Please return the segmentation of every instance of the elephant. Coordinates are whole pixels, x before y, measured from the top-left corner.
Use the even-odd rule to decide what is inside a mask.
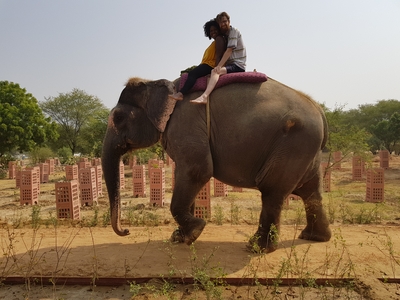
[[[257,189],[261,192],[261,211],[256,232],[249,240],[248,247],[268,253],[276,250],[279,233],[281,211],[285,199],[291,194],[301,196],[305,209],[307,223],[298,238],[315,241],[328,241],[331,237],[329,223],[322,204],[320,167],[322,150],[327,142],[327,122],[322,108],[309,96],[270,78],[263,83],[235,83],[221,87],[213,91],[209,98],[209,117],[205,105],[189,103],[189,99],[195,99],[201,92],[193,92],[185,96],[182,101],[175,101],[170,96],[179,86],[179,78],[172,82],[166,79],[147,80],[136,77],[130,79],[122,90],[118,103],[110,112],[102,152],[102,165],[109,198],[112,227],[116,234],[122,236],[129,234],[129,230],[121,227],[121,203],[119,187],[119,163],[122,155],[133,150],[148,147],[160,141],[163,148],[175,163],[175,182],[170,205],[170,211],[178,226],[171,236],[171,242],[191,244],[198,238],[206,225],[206,221],[193,215],[195,197],[205,184],[213,177],[226,184],[237,187]],[[209,118],[210,126],[206,126]]]

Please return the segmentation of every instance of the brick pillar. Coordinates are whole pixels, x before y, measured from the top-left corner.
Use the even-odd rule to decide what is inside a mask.
[[[76,180],[65,182],[59,182],[55,183],[56,203],[57,218],[61,219],[64,218],[68,218],[76,220],[80,219],[80,207],[78,187],[78,181]]]
[[[210,219],[211,217],[211,207],[210,186],[210,181],[208,181],[199,192],[196,197],[195,200],[195,205],[194,216],[199,218],[206,219]]]
[[[389,151],[387,150],[380,150],[379,152],[380,164],[380,168],[387,169],[389,168],[389,156],[390,158]]]
[[[49,166],[49,175],[54,175],[55,171],[54,169],[55,165],[55,160],[53,159],[47,159],[46,162]]]
[[[40,172],[40,183],[47,183],[49,180],[49,164],[45,163],[41,163],[39,164]]]
[[[98,201],[98,195],[96,183],[96,172],[94,167],[90,167],[88,168],[80,169],[79,172],[79,185],[81,201],[81,205],[92,206],[95,202],[97,205]]]
[[[165,196],[165,169],[163,168],[152,168],[149,170],[150,184],[150,205],[153,206],[157,206],[161,207],[164,206]]]
[[[123,162],[121,159],[119,168],[120,184],[120,189],[125,189],[125,167]]]
[[[214,178],[214,197],[223,197],[228,196],[228,190],[227,185],[218,180]]]
[[[40,167],[38,166],[33,166],[35,167],[31,167],[24,169],[27,170],[34,170],[32,171],[36,172],[36,177],[38,178],[37,185],[37,191],[39,196],[40,194],[40,182],[41,174]]]
[[[66,176],[66,180],[69,181],[74,180],[78,180],[79,178],[78,169],[78,165],[67,165],[66,167],[65,165]]]
[[[137,165],[137,158],[134,154],[134,156],[130,156],[129,161],[129,166],[132,170],[133,168],[133,167]]]
[[[10,161],[8,164],[8,178],[11,179],[15,179],[16,177],[16,162],[14,161]]]
[[[16,170],[16,178],[15,176],[16,182],[16,188],[20,188],[21,174],[22,168],[21,170],[17,169],[19,170]]]
[[[341,164],[340,162],[342,158],[342,152],[340,151],[335,151],[337,152],[333,152],[333,159],[335,163],[336,164],[334,164],[332,169],[337,170],[341,170]]]
[[[243,192],[243,188],[242,187],[238,187],[232,186],[232,190],[230,191],[235,192]]]
[[[21,179],[20,180],[20,204],[23,205],[31,205],[38,204],[38,197],[39,193],[38,190],[39,178],[36,170],[32,169],[30,170],[24,170],[20,172]]]
[[[167,154],[166,161],[166,165],[169,166],[170,166],[173,161],[171,157],[168,155]]]
[[[96,166],[101,165],[101,158],[93,158],[91,164],[92,166]]]
[[[384,169],[382,168],[377,168],[373,169],[368,169],[366,175],[367,173],[366,186],[366,202],[383,202],[384,200]]]
[[[134,165],[132,169],[132,176],[133,196],[136,197],[146,197],[146,173],[145,166],[143,165]]]
[[[78,168],[81,169],[87,168],[91,167],[91,162],[88,161],[88,158],[81,158],[79,162],[78,163]]]
[[[96,179],[96,184],[98,197],[103,196],[102,181],[102,177],[103,173],[102,170],[102,166],[100,165],[95,165],[93,168],[95,169]]]
[[[175,163],[173,160],[171,163],[171,187],[172,191],[174,190],[175,182],[175,170],[176,168]]]
[[[352,180],[355,181],[359,180],[363,180],[363,175],[365,172],[365,163],[360,156],[353,156],[352,161]]]
[[[322,183],[322,188],[323,192],[330,192],[331,190],[331,170],[329,169],[326,171],[327,165],[328,167],[327,163],[321,163],[321,175],[323,176]],[[326,175],[325,173],[326,172]]]
[[[150,170],[152,168],[164,168],[164,164],[163,160],[154,159],[150,159],[148,162],[148,169]]]

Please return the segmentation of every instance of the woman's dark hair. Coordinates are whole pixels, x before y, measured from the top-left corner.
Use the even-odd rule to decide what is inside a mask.
[[[210,30],[212,26],[216,27],[218,30],[218,32],[220,32],[220,28],[218,22],[214,19],[211,20],[205,23],[203,27],[204,29],[205,36],[211,39]]]

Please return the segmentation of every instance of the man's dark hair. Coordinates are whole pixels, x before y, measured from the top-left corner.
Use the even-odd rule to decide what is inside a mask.
[[[205,23],[203,27],[204,29],[205,36],[211,39],[210,31],[212,26],[215,26],[218,30],[218,32],[220,32],[220,28],[218,22],[214,19],[211,20]]]

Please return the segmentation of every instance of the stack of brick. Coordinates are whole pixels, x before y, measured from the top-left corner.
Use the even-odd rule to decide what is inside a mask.
[[[79,185],[81,201],[81,205],[92,206],[95,202],[97,205],[98,201],[98,195],[96,183],[96,172],[94,167],[90,167],[88,168],[80,169],[79,172]]]
[[[74,180],[78,180],[79,176],[78,171],[78,165],[67,165],[66,167],[65,165],[66,176],[66,180],[69,181]]]
[[[8,164],[8,178],[11,179],[15,179],[16,177],[16,161],[10,161]]]
[[[56,200],[56,204],[57,218],[70,218],[75,220],[80,219],[80,208],[78,186],[78,181],[76,180],[65,182],[57,182],[55,185]]]
[[[175,172],[176,166],[174,161],[172,161],[171,164],[171,188],[173,191],[175,184]]]
[[[353,156],[352,161],[352,180],[356,181],[359,180],[363,180],[363,176],[365,172],[365,163],[360,156]]]
[[[120,183],[120,189],[125,189],[125,167],[123,161],[120,161],[119,171]]]
[[[232,186],[232,192],[243,192],[243,188],[242,187],[238,187]]]
[[[321,175],[323,176],[323,180],[322,181],[323,185],[322,188],[323,192],[330,192],[331,190],[331,169],[326,169],[328,168],[328,164],[326,163],[321,163]]]
[[[31,167],[24,169],[27,170],[34,170],[32,171],[36,172],[36,176],[38,179],[37,183],[37,187],[38,195],[40,194],[40,167],[38,166],[33,166],[35,167]]]
[[[152,168],[164,168],[164,164],[163,160],[153,159],[149,159],[148,164],[148,169],[150,170]]]
[[[16,188],[20,188],[21,176],[21,171],[24,169],[17,169],[16,171],[16,175],[15,180],[16,178],[15,184],[16,182]]]
[[[47,163],[41,163],[39,164],[40,172],[40,183],[47,183],[49,180],[49,164]]]
[[[49,175],[54,175],[55,171],[55,159],[47,159],[46,162],[49,166]]]
[[[214,197],[224,197],[228,196],[228,186],[222,182],[214,178]]]
[[[137,164],[137,157],[135,156],[131,156],[129,159],[129,166],[132,170]]]
[[[91,162],[88,161],[88,158],[81,158],[79,162],[78,163],[78,168],[80,169],[89,168],[91,166]]]
[[[380,168],[387,169],[389,169],[389,156],[390,158],[389,151],[387,150],[380,150],[379,152],[380,164]]]
[[[342,152],[340,151],[335,151],[337,152],[333,152],[333,157],[334,163],[332,167],[333,170],[341,170],[341,164],[342,156]]]
[[[132,169],[132,176],[133,196],[136,197],[146,197],[146,173],[145,166],[143,165],[134,165]]]
[[[39,194],[38,188],[39,184],[39,177],[36,169],[32,169],[28,170],[24,170],[20,172],[20,204],[23,205],[31,205],[38,204],[39,198],[38,196]]]
[[[164,206],[165,198],[165,169],[163,168],[150,168],[149,170],[150,184],[150,205],[153,206],[157,206],[161,207]]]
[[[377,168],[373,169],[368,169],[366,175],[367,173],[366,186],[366,202],[383,202],[384,200],[384,169],[382,168]]]
[[[210,219],[211,217],[211,206],[210,185],[210,181],[208,181],[199,192],[196,196],[195,201],[195,205],[194,216],[199,218],[206,219]]]
[[[93,158],[91,164],[93,165],[91,166],[96,166],[101,165],[101,158]]]
[[[102,181],[103,172],[102,171],[102,166],[100,165],[95,165],[93,168],[95,169],[96,179],[96,184],[98,197],[102,197],[103,196]]]

